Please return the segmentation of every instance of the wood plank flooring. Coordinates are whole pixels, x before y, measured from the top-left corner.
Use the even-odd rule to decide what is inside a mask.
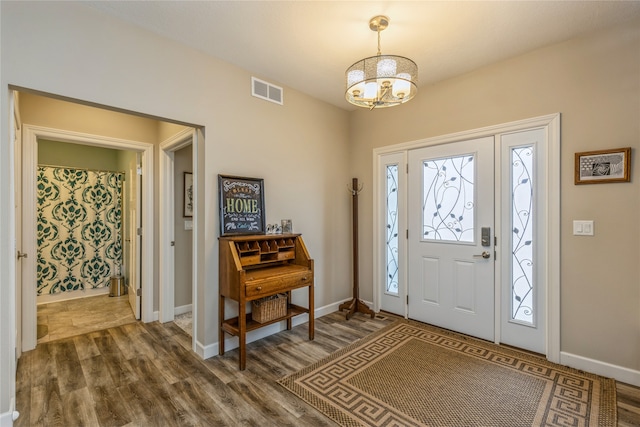
[[[392,322],[393,316],[379,315],[374,319],[358,314],[347,321],[342,313],[334,313],[317,319],[315,341],[309,341],[306,324],[247,345],[247,370],[238,372],[238,349],[203,361],[190,352],[191,338],[172,322],[164,324],[135,322],[39,344],[35,350],[23,354],[18,363],[17,384],[17,409],[20,414],[15,426],[253,426],[328,426],[334,423],[278,385],[276,380],[316,361]],[[618,383],[618,407],[619,427],[640,426],[640,389]]]

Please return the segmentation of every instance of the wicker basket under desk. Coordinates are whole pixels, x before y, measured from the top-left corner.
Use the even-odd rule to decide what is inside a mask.
[[[252,301],[252,319],[259,323],[265,323],[277,318],[284,317],[287,313],[287,294],[278,294],[268,297],[267,297]]]

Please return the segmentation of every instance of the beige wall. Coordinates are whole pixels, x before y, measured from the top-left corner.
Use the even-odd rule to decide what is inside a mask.
[[[135,153],[124,151],[92,146],[39,139],[37,156],[38,165],[59,166],[72,167],[91,170],[114,171],[123,172],[125,177],[122,205],[123,209],[123,226],[122,230],[123,240],[128,235],[128,224],[127,211],[128,203],[127,184],[130,177],[125,159],[133,156],[135,159]],[[129,278],[128,243],[123,241],[123,274],[127,283]],[[78,298],[78,293],[82,296],[95,296],[95,293],[84,293],[75,291],[57,295],[55,301]],[[37,102],[38,97],[27,97],[28,101],[23,109],[25,114],[32,120],[30,113],[34,107],[33,102]],[[65,109],[61,103],[56,111],[60,113]],[[47,302],[49,295],[43,297],[39,295],[38,300],[43,299]]]
[[[366,184],[361,197],[361,206],[372,207],[372,152],[374,148],[560,112],[561,122],[561,351],[636,370],[640,369],[640,234],[638,214],[640,208],[639,169],[636,152],[640,146],[640,22],[552,46],[430,86],[421,86],[415,99],[401,107],[377,111],[355,111],[350,116],[351,165],[354,174]],[[575,186],[573,182],[575,152],[632,146],[632,183]],[[360,246],[362,297],[371,301],[372,265],[372,234],[364,232]],[[572,236],[573,219],[594,219],[595,237]],[[372,210],[364,208],[360,217],[362,230],[372,230]],[[419,72],[429,73],[427,65]]]
[[[38,140],[38,164],[53,166],[61,166],[95,170],[116,171],[125,171],[119,169],[118,160],[118,151],[110,149],[55,141]]]
[[[28,125],[35,125],[84,133],[93,135],[104,136],[154,144],[159,140],[158,129],[158,121],[146,118],[82,104],[44,97],[21,91],[20,96],[20,108],[23,122]]]
[[[285,87],[285,105],[281,106],[250,96],[251,73],[92,10],[74,2],[2,2],[2,111],[8,118],[7,88],[8,84],[172,120],[202,126],[205,138],[198,141],[199,201],[197,217],[202,247],[197,288],[201,294],[198,300],[197,342],[209,352],[218,339],[217,300],[218,296],[217,239],[219,233],[217,191],[217,174],[230,174],[262,177],[265,183],[267,222],[277,222],[283,218],[292,218],[296,231],[303,233],[309,251],[316,261],[316,306],[320,307],[349,297],[351,291],[349,221],[350,213],[349,196],[345,188],[350,179],[348,160],[348,113],[342,110]],[[2,132],[2,144],[8,144],[8,132]],[[302,293],[294,297],[304,301]]]

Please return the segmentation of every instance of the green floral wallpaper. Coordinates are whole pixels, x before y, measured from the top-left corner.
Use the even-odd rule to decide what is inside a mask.
[[[37,174],[37,294],[41,295],[107,287],[111,276],[119,273],[122,262],[122,186],[124,174],[116,172],[90,171],[79,169],[39,166]]]

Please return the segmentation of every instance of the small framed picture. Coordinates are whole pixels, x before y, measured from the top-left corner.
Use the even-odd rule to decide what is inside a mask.
[[[193,174],[190,172],[184,172],[184,204],[183,217],[193,217]]]
[[[281,232],[284,234],[288,234],[293,233],[293,231],[292,220],[288,219],[284,219],[282,220],[281,221]]]
[[[631,147],[614,149],[575,153],[575,184],[589,184],[619,182],[630,182],[631,153]]]

